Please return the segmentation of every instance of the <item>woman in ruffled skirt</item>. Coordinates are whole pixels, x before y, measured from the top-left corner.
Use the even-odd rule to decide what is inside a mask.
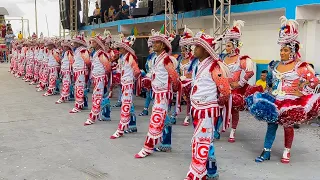
[[[313,94],[313,90],[317,85],[319,80],[316,78],[314,70],[310,67],[308,63],[301,61],[299,52],[300,44],[298,40],[298,23],[293,20],[288,20],[284,17],[281,17],[281,28],[279,34],[278,44],[281,45],[280,55],[281,57],[281,61],[272,61],[269,65],[269,70],[267,78],[267,85],[270,91],[266,93],[257,93],[247,98],[247,103],[251,114],[258,120],[267,122],[268,126],[264,144],[264,149],[261,155],[254,160],[257,162],[262,162],[266,160],[270,160],[271,154],[271,149],[276,136],[276,132],[279,125],[283,125],[285,138],[284,146],[285,146],[281,162],[286,163],[290,163],[290,152],[294,136],[294,124],[306,122],[318,116],[320,109],[320,94]]]

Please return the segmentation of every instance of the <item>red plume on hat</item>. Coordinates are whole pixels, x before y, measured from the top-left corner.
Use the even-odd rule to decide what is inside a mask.
[[[245,22],[241,20],[236,20],[238,21],[234,21],[233,26],[232,28],[227,30],[224,36],[224,38],[226,41],[235,40],[240,40],[242,33],[241,34],[241,29],[244,25]]]
[[[281,28],[279,32],[279,35],[278,44],[280,44],[280,45],[294,42],[299,43],[298,39],[297,41],[298,35],[298,27],[299,25],[297,21],[295,20],[288,20],[285,16],[281,16],[283,17],[280,17],[281,24]]]

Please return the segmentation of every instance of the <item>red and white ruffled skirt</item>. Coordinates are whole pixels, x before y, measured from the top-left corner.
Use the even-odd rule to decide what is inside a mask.
[[[320,94],[309,94],[311,95],[306,95],[301,97],[289,99],[289,98],[282,100],[277,99],[275,102],[276,107],[277,106],[279,113],[279,117],[277,122],[285,127],[289,127],[295,125],[293,124],[302,123],[311,120],[319,116],[320,110]]]

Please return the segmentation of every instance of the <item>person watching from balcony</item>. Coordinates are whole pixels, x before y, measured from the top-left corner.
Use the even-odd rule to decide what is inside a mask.
[[[108,10],[107,9],[104,13],[104,18],[105,22],[108,22],[113,21],[114,17],[115,17],[116,11],[113,5],[111,5]]]
[[[93,20],[96,19],[95,22],[98,23],[97,20],[98,22],[98,20],[101,16],[101,10],[99,6],[98,2],[95,3],[96,7],[93,13],[93,16],[90,16],[89,19],[89,24],[92,24]]]
[[[126,1],[122,1],[122,4],[121,11],[118,12],[115,17],[114,20],[119,20],[128,19],[129,17],[129,7],[126,3]]]
[[[18,38],[20,40],[24,39],[23,38],[23,35],[21,31],[19,31]]]

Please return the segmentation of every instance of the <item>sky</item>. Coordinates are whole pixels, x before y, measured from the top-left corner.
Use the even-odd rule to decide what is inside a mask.
[[[37,0],[38,29],[39,36],[42,31],[44,36],[48,36],[52,37],[55,36],[59,36],[59,26],[60,22],[59,5],[59,0]],[[6,18],[16,18],[21,19],[21,15],[25,19],[29,19],[30,35],[34,32],[36,32],[35,13],[35,0],[0,0],[0,6],[5,7],[9,12],[9,16],[6,16]],[[10,22],[12,26],[14,33],[17,34],[22,30],[22,25],[21,21],[11,20]],[[89,14],[92,14],[93,9],[95,0],[89,0],[91,1],[89,9]],[[24,23],[24,37],[28,36],[28,30],[26,20]],[[45,21],[47,16],[47,22]]]

